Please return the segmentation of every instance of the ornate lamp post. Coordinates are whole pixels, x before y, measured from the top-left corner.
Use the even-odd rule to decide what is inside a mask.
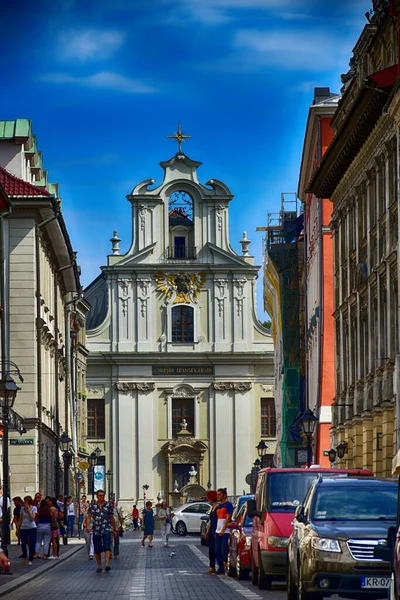
[[[331,464],[331,465],[335,462],[337,453],[335,449],[330,449],[328,453],[329,460]]]
[[[144,507],[146,503],[147,491],[149,489],[149,485],[148,484],[144,484],[142,487],[143,491]]]
[[[252,494],[256,492],[255,491],[257,481],[258,473],[260,469],[261,463],[260,459],[257,458],[253,464],[253,466],[251,470],[250,476],[251,486],[250,484]]]
[[[92,501],[94,498],[94,468],[97,464],[97,455],[95,451],[93,451],[90,455],[88,459],[89,464],[92,470],[92,486],[91,484],[92,490]]]
[[[69,493],[69,471],[72,461],[72,454],[71,450],[72,444],[72,440],[65,431],[60,438],[60,446],[63,453],[64,473],[64,520],[66,520],[66,504]]]
[[[302,429],[306,437],[307,441],[307,467],[309,468],[311,464],[312,460],[312,448],[311,444],[314,432],[318,419],[310,409],[306,409],[300,419]]]
[[[2,511],[2,546],[4,553],[8,556],[7,548],[9,533],[9,514],[8,507],[9,485],[8,431],[9,427],[9,412],[13,407],[17,393],[20,389],[8,372],[0,379],[0,406],[2,410],[3,434],[3,472],[2,476],[3,482],[3,494],[2,498],[3,502]]]
[[[109,498],[112,498],[112,494],[113,490],[112,487],[113,474],[111,470],[112,469],[108,469],[106,475],[108,483],[108,492]]]
[[[261,461],[261,468],[265,468],[266,467],[265,458],[268,448],[268,447],[264,440],[260,440],[260,441],[256,447],[258,454],[259,457]]]

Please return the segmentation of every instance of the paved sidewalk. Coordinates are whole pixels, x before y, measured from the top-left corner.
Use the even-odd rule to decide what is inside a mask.
[[[57,565],[60,561],[64,560],[82,548],[84,544],[84,539],[73,538],[68,540],[68,545],[60,544],[60,559],[54,560],[34,559],[32,566],[22,562],[21,556],[21,547],[14,543],[8,546],[8,552],[11,565],[11,574],[0,574],[0,596],[8,594],[13,590],[39,576],[44,572],[51,569]]]

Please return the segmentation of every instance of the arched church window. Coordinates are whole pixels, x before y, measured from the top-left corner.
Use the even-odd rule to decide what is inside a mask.
[[[169,198],[168,206],[170,239],[168,258],[181,259],[191,259],[195,258],[194,238],[193,199],[187,192],[181,191],[175,191]]]
[[[180,305],[172,308],[171,314],[172,318],[172,343],[193,342],[194,340],[194,309],[190,306],[184,305]]]

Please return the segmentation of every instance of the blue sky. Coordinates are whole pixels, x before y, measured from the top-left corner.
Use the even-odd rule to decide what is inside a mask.
[[[231,244],[238,253],[243,230],[247,230],[258,265],[262,262],[262,235],[254,229],[267,223],[267,213],[279,210],[281,192],[296,192],[305,125],[314,87],[328,86],[337,93],[340,89],[340,74],[347,71],[351,52],[366,21],[364,13],[372,7],[369,0],[129,0],[15,0],[2,10],[2,75],[0,119],[31,118],[50,181],[59,181],[66,223],[82,269],[82,281],[85,286],[98,275],[111,247],[109,239],[117,228],[123,253],[129,248],[131,236],[130,206],[125,197],[139,181],[148,178],[163,179],[159,162],[170,158],[176,151],[175,143],[165,137],[175,131],[179,120],[184,132],[193,136],[184,146],[185,154],[204,163],[198,173],[202,184],[214,177],[224,181],[235,195],[230,211]],[[261,284],[258,294],[258,312],[263,319]]]

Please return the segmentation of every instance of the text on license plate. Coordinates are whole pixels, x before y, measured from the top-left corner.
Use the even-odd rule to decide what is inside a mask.
[[[388,577],[363,577],[361,581],[361,587],[364,588],[373,588],[371,589],[388,588],[390,585],[391,579]]]

